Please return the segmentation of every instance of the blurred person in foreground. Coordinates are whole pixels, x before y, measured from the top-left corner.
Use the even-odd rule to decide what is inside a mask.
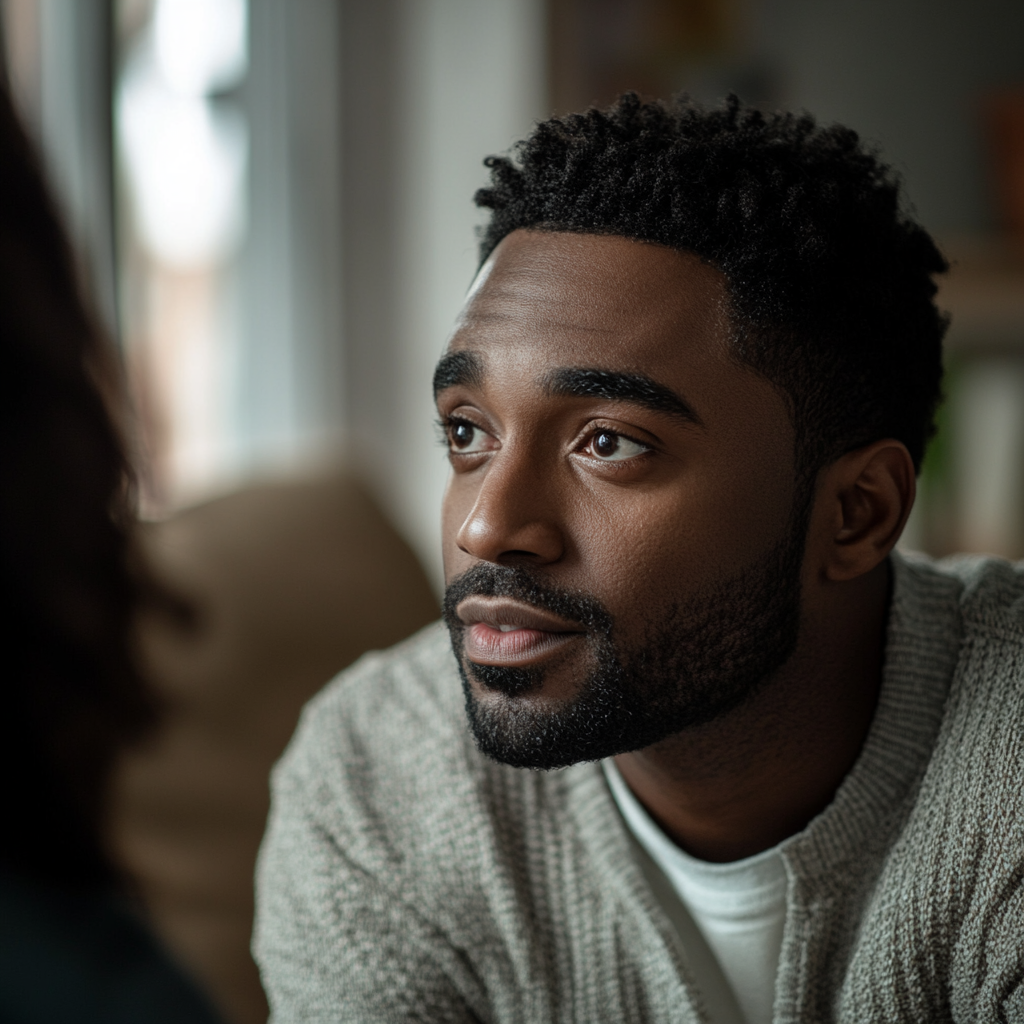
[[[110,779],[118,754],[155,724],[157,707],[135,667],[130,636],[142,585],[131,567],[131,473],[114,413],[118,408],[120,372],[79,290],[71,251],[45,186],[36,155],[16,117],[7,90],[0,87],[0,344],[3,356],[0,390],[0,626],[5,666],[0,764],[5,784],[3,841],[0,847],[0,1020],[14,1024],[214,1022],[206,1001],[166,958],[133,909],[130,881],[122,877],[105,847],[104,828]]]
[[[481,266],[433,380],[452,471],[443,507],[444,622],[344,673],[311,704],[279,769],[260,866],[256,949],[275,1020],[561,1022],[1024,1022],[1024,569],[992,558],[937,563],[896,553],[940,395],[943,317],[935,307],[935,278],[947,265],[926,232],[904,211],[895,175],[847,129],[784,113],[764,115],[733,100],[718,110],[624,96],[613,108],[542,122],[510,158],[491,158],[492,184],[476,196],[492,217],[482,236]]]

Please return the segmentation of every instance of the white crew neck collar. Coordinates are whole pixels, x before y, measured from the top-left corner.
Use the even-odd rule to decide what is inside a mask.
[[[787,883],[787,873],[779,846],[774,846],[749,857],[727,863],[713,863],[696,858],[675,844],[649,815],[629,788],[612,759],[605,759],[602,766],[614,799],[632,832],[658,863],[676,879],[677,886],[685,889],[684,898],[695,910],[744,916],[775,904],[784,896]]]

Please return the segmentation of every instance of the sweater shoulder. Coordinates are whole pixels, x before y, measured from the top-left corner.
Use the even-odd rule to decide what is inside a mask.
[[[281,763],[285,768],[313,758],[318,761],[365,759],[375,753],[385,753],[384,762],[393,764],[397,755],[413,746],[418,757],[426,753],[426,748],[446,745],[459,722],[462,700],[458,672],[446,630],[438,621],[388,650],[369,652],[330,681],[304,708],[293,739]]]
[[[1021,739],[1024,722],[1024,565],[990,557],[960,556],[933,563],[918,558],[908,566],[919,577],[918,590],[936,592],[945,587],[956,602],[947,600],[947,610],[955,603],[956,615],[936,616],[931,629],[950,633],[948,642],[955,651],[952,674],[922,798],[927,797],[928,781],[940,781],[944,792],[941,805],[955,792],[964,817],[976,819],[978,832],[985,835],[991,824],[993,802],[1018,804],[1024,789],[1024,760],[1021,755]]]
[[[1021,975],[1022,963],[1018,933],[1024,898],[1021,880],[1024,869],[1024,729],[1024,566],[995,558],[961,557],[934,562],[918,557],[904,559],[903,572],[912,575],[918,609],[928,607],[923,595],[947,592],[947,615],[929,624],[934,633],[947,630],[954,655],[952,674],[935,741],[901,831],[887,855],[860,929],[857,951],[843,987],[841,1020],[970,1019],[1003,1019],[1003,1000]]]
[[[992,556],[974,555],[957,555],[936,561],[918,553],[900,556],[904,569],[917,578],[919,590],[940,590],[953,586],[958,592],[959,611],[966,629],[995,633],[1010,641],[1024,642],[1024,561],[1012,562]]]
[[[434,818],[429,809],[445,807],[462,798],[477,758],[466,729],[461,686],[446,629],[437,622],[390,649],[365,655],[335,678],[305,706],[292,741],[273,773],[277,800],[298,803],[330,833],[344,833],[343,848],[368,853],[370,836],[381,840],[403,820],[407,827],[424,818]]]

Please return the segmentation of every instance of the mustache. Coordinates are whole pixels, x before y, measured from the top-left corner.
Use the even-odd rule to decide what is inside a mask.
[[[550,612],[592,633],[607,637],[611,634],[613,619],[609,612],[596,598],[581,591],[562,589],[550,586],[535,572],[520,566],[502,566],[489,563],[480,563],[454,578],[446,588],[442,608],[443,617],[450,630],[461,630],[464,626],[455,613],[458,605],[469,596],[490,596],[511,598]]]

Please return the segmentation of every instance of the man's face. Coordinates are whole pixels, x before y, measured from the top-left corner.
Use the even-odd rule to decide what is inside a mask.
[[[463,677],[471,726],[485,754],[515,765],[548,768],[638,749],[729,712],[787,659],[796,642],[804,523],[795,514],[794,433],[784,400],[776,389],[730,357],[726,288],[721,274],[685,253],[617,237],[517,230],[501,243],[475,283],[436,376],[438,408],[447,433],[453,470],[444,501],[445,614]]]

